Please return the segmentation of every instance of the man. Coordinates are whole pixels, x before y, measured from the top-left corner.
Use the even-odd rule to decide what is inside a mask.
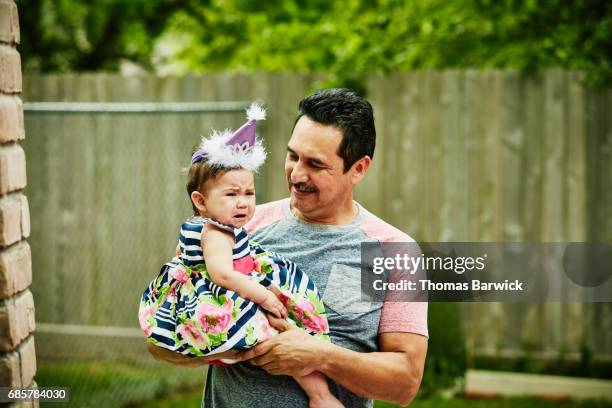
[[[363,302],[361,298],[361,242],[414,242],[410,237],[374,216],[353,200],[353,190],[369,170],[375,147],[375,130],[372,106],[366,101],[349,89],[330,89],[317,92],[301,101],[297,120],[287,148],[285,170],[291,198],[259,206],[249,228],[252,238],[267,249],[287,256],[303,269],[313,280],[322,295],[329,321],[331,343],[318,340],[278,319],[268,318],[282,333],[239,356],[243,362],[226,367],[210,366],[203,401],[204,407],[305,407],[309,404],[306,395],[290,376],[301,376],[317,370],[327,376],[331,391],[348,407],[365,407],[373,405],[371,399],[380,399],[406,405],[413,399],[420,385],[427,348],[426,303],[391,302]],[[206,363],[209,359],[188,360],[150,345],[150,350],[155,357],[178,364],[195,366]]]

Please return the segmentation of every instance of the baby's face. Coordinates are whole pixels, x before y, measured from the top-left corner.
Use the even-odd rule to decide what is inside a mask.
[[[244,169],[237,169],[228,171],[209,183],[204,194],[205,200],[206,212],[205,216],[215,219],[221,223],[234,226],[239,228],[245,225],[253,216],[256,202],[255,197],[254,177],[252,172]]]

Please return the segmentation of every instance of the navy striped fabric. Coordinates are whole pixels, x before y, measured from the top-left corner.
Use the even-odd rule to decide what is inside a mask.
[[[204,263],[204,259],[201,246],[202,231],[205,225],[209,223],[234,234],[236,243],[233,249],[233,259],[236,260],[248,255],[250,251],[248,240],[248,236],[244,228],[236,228],[222,224],[214,220],[200,217],[192,217],[183,223],[179,235],[180,261],[186,266],[191,267]]]
[[[151,314],[154,322],[144,333],[159,346],[189,356],[213,355],[226,350],[242,350],[252,347],[261,338],[249,336],[248,327],[261,327],[261,317],[268,326],[265,312],[259,305],[247,299],[243,299],[236,293],[218,285],[208,278],[206,273],[192,272],[184,276],[185,281],[180,282],[174,277],[177,270],[193,267],[193,271],[203,270],[204,261],[201,246],[202,231],[206,223],[213,223],[218,227],[234,233],[235,243],[233,250],[233,260],[249,256],[264,265],[269,265],[265,273],[254,271],[247,274],[264,287],[274,285],[305,298],[309,292],[321,301],[316,286],[295,264],[278,254],[266,251],[254,242],[249,243],[249,238],[244,228],[235,228],[218,223],[213,220],[193,217],[189,219],[182,225],[180,235],[180,256],[165,264],[161,269],[157,277],[151,281],[141,297],[139,316]],[[180,333],[179,327],[181,319],[185,318],[197,322],[198,307],[202,305],[199,300],[213,297],[220,308],[229,299],[234,307],[235,314],[231,326],[227,328],[225,340],[209,346],[205,349],[199,349]],[[317,332],[304,328],[310,335],[325,334]],[[141,326],[151,324],[141,321]]]

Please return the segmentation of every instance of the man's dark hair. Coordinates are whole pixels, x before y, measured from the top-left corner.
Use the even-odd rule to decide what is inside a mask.
[[[348,171],[353,164],[366,155],[373,159],[375,147],[376,135],[372,105],[352,90],[344,88],[320,90],[311,95],[304,98],[299,104],[299,112],[295,124],[303,115],[312,120],[325,125],[331,125],[343,131],[343,136],[337,152],[344,162],[344,172]]]

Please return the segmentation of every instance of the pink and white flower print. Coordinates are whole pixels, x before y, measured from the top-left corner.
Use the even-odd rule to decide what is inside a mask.
[[[154,321],[154,316],[157,311],[157,305],[153,304],[153,305],[146,307],[141,307],[139,311],[139,320],[140,326],[146,336],[150,336],[153,331],[154,325],[155,319]]]
[[[189,344],[201,350],[204,350],[210,347],[211,343],[207,335],[199,331],[197,327],[194,327],[193,321],[187,320],[177,326],[177,332],[180,333],[184,340]]]
[[[224,304],[220,306],[216,306],[209,303],[202,303],[197,307],[196,318],[205,332],[212,334],[218,334],[227,331],[232,321],[232,317],[233,303],[231,299],[227,299]]]
[[[173,269],[171,273],[171,276],[178,281],[182,283],[186,283],[188,281],[189,277],[187,273],[184,268],[179,266],[179,267]]]

